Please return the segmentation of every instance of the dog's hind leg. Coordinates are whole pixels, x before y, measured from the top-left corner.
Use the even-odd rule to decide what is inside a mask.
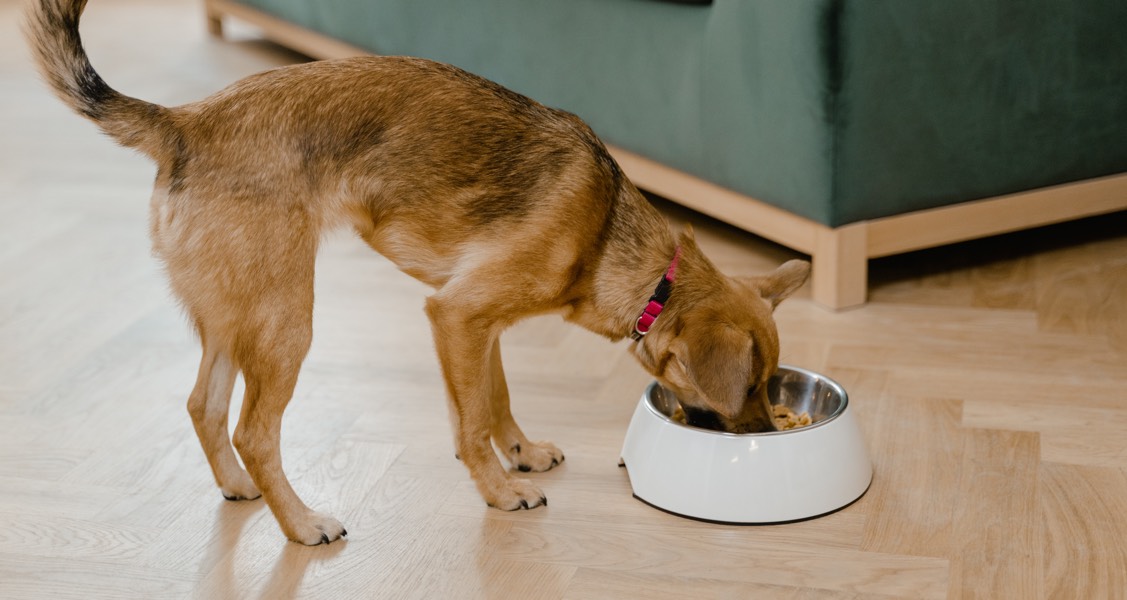
[[[234,443],[250,475],[259,488],[284,533],[289,539],[309,546],[331,542],[347,534],[342,525],[330,516],[312,511],[295,493],[283,471],[280,440],[283,413],[292,396],[301,366],[312,340],[312,270],[310,266],[307,301],[302,290],[279,290],[260,300],[260,304],[249,311],[247,324],[236,343],[235,355],[246,382],[243,407],[234,436]]]
[[[454,293],[449,300],[441,292],[427,299],[426,311],[430,320],[451,407],[456,447],[487,505],[506,510],[532,508],[547,503],[543,493],[529,481],[512,477],[503,467],[490,442],[493,426],[491,353],[499,331],[488,318],[471,316],[473,311],[464,305]]]
[[[239,463],[232,447],[228,429],[228,418],[229,406],[237,371],[229,352],[218,342],[209,338],[200,327],[203,354],[197,381],[188,401],[188,408],[195,430],[221,492],[229,500],[257,499],[261,494],[248,474]]]
[[[512,417],[510,406],[510,399],[502,363],[499,338],[493,342],[490,354],[491,409],[492,419],[491,435],[495,444],[505,453],[513,467],[523,472],[533,471],[538,472],[546,471],[560,464],[564,459],[564,455],[554,444],[545,441],[537,442],[530,442]]]

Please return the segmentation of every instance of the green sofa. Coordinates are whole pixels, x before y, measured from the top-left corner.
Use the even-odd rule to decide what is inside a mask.
[[[816,300],[835,308],[864,302],[866,259],[950,242],[1127,208],[1127,117],[1127,1],[1114,0],[719,0],[709,3],[630,0],[204,0],[215,33],[224,15],[257,22],[268,36],[319,58],[361,53],[416,55],[451,63],[584,118],[610,146],[628,174],[642,187],[814,256]]]

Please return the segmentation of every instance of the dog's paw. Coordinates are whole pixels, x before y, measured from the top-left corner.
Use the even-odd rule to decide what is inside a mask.
[[[510,461],[516,469],[522,472],[544,472],[557,466],[564,461],[564,455],[555,445],[549,442],[529,442],[525,444],[516,444],[510,448],[507,454]]]
[[[528,480],[514,478],[506,479],[505,485],[486,496],[487,503],[490,507],[508,511],[535,508],[539,506],[547,506],[547,500],[544,494]]]
[[[221,492],[224,498],[230,501],[253,500],[261,497],[261,493],[248,475],[244,471],[241,477],[236,480],[220,487]]]
[[[304,519],[296,524],[291,530],[283,529],[290,540],[304,545],[311,546],[322,544],[327,544],[347,536],[347,532],[339,521],[330,516],[310,511]]]

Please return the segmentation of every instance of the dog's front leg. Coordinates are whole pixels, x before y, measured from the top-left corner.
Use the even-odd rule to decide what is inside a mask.
[[[431,322],[435,343],[447,389],[456,448],[487,505],[505,510],[532,508],[547,503],[543,493],[529,481],[511,476],[503,467],[490,442],[493,420],[491,401],[492,385],[491,352],[500,330],[488,317],[474,316],[472,310],[459,301],[448,301],[440,294],[427,299],[426,310]]]
[[[510,411],[510,399],[503,369],[499,339],[494,339],[490,354],[491,406],[492,416],[492,437],[497,446],[505,453],[514,467],[523,472],[533,471],[540,472],[550,470],[564,461],[564,455],[553,443],[545,441],[535,442],[529,441],[515,421]]]

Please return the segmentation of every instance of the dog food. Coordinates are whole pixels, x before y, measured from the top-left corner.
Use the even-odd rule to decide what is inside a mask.
[[[781,404],[773,405],[773,419],[777,429],[781,431],[799,428],[812,424],[812,419],[807,411],[797,415],[788,407]]]
[[[773,420],[778,430],[783,431],[807,426],[812,424],[812,419],[807,411],[796,415],[793,411],[784,405],[779,404],[773,406]],[[687,424],[687,417],[682,407],[678,406],[670,417],[673,420],[682,424]]]

